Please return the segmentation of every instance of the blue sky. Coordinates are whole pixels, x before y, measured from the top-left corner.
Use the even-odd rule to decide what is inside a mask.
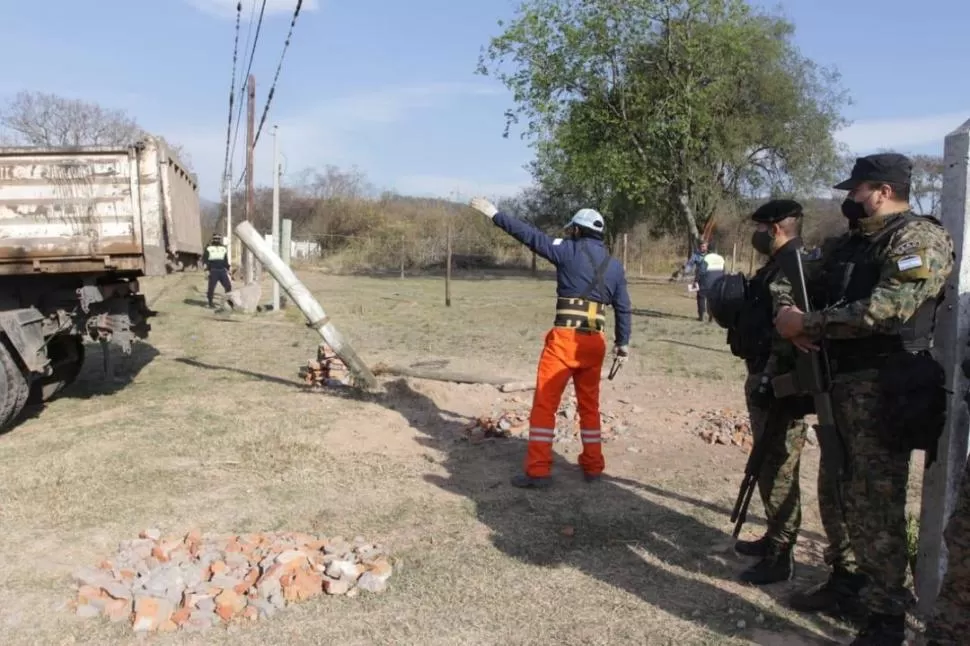
[[[271,183],[272,123],[280,126],[280,143],[290,178],[306,167],[357,165],[376,186],[412,194],[468,197],[472,194],[505,195],[528,183],[529,147],[515,135],[503,139],[504,111],[512,105],[511,96],[495,80],[474,74],[479,49],[498,31],[497,20],[512,16],[516,0],[306,0],[295,30],[267,122],[256,151],[257,184]],[[22,89],[52,92],[127,110],[146,128],[184,145],[191,154],[204,198],[217,198],[223,165],[236,0],[48,0],[44,2],[0,0],[0,54],[5,63],[0,83],[0,99]],[[837,65],[855,102],[845,113],[854,123],[838,136],[858,153],[886,147],[908,152],[942,153],[943,137],[970,117],[970,84],[966,83],[970,46],[964,27],[970,23],[970,4],[946,0],[787,0],[760,4],[780,8],[796,25],[796,41],[804,53],[822,65]],[[261,114],[296,0],[269,0],[252,71],[257,77],[257,120]],[[244,0],[240,48],[245,43],[251,0]],[[236,152],[236,176],[242,168],[244,125]]]

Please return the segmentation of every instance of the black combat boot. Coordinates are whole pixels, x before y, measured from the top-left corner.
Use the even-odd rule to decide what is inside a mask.
[[[770,542],[766,535],[758,539],[751,541],[740,540],[736,542],[734,548],[737,553],[746,556],[763,558],[768,554]]]
[[[859,634],[850,646],[903,646],[905,642],[905,615],[890,615],[873,613],[869,617],[867,625]]]
[[[753,585],[763,585],[790,580],[794,574],[794,545],[788,545],[784,546],[773,544],[768,548],[768,553],[756,564],[741,573],[740,580]]]
[[[865,617],[866,612],[859,595],[866,582],[865,575],[858,573],[853,574],[837,566],[825,582],[807,590],[798,592],[791,596],[788,604],[792,609],[803,612],[821,612],[843,616],[847,618],[860,619]]]

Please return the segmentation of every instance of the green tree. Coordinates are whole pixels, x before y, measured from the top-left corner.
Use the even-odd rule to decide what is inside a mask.
[[[793,26],[781,18],[755,11],[741,0],[525,0],[502,34],[492,39],[479,61],[479,73],[496,75],[512,92],[516,106],[507,112],[507,128],[525,118],[525,136],[532,138],[537,148],[537,181],[570,182],[608,208],[623,208],[624,214],[611,213],[621,227],[649,217],[662,227],[685,227],[692,239],[698,239],[698,224],[706,221],[726,197],[732,200],[743,194],[790,193],[830,181],[839,156],[833,133],[843,124],[839,108],[846,100],[834,72],[821,69],[800,54],[792,42]]]

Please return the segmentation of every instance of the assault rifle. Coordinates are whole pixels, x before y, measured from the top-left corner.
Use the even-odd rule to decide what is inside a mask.
[[[771,416],[781,413],[781,407],[779,401],[773,400],[767,411],[767,418],[764,423],[765,434],[754,443],[746,465],[743,479],[730,519],[734,526],[732,538],[738,538],[741,529],[746,519],[747,511],[754,492],[757,488],[759,476],[767,455],[767,447],[771,445],[771,438],[767,434],[767,429],[774,429],[774,433],[779,431],[779,425],[770,422]]]
[[[823,338],[819,343],[819,350],[808,352],[798,352],[795,372],[773,378],[772,385],[777,397],[783,397],[805,393],[812,395],[818,421],[816,432],[822,452],[822,457],[840,482],[848,473],[847,452],[844,439],[836,424],[831,394],[831,377],[825,342]],[[796,305],[804,313],[812,312],[808,296],[800,250],[802,241],[795,237],[776,253],[781,270],[788,279],[792,288],[792,295]]]

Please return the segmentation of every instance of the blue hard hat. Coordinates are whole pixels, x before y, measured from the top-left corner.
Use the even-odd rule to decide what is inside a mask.
[[[604,219],[598,211],[588,208],[583,208],[576,212],[566,227],[573,226],[579,226],[597,232],[603,232],[604,228]]]

